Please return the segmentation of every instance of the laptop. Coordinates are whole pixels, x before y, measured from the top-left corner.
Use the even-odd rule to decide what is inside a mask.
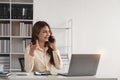
[[[72,54],[69,68],[67,75],[65,72],[65,74],[59,73],[60,75],[67,76],[92,76],[96,74],[97,69],[99,62],[100,58],[100,54]]]

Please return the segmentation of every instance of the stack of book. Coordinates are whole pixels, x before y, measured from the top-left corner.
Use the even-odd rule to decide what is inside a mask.
[[[24,4],[26,5],[22,4],[12,4],[11,9],[12,7],[12,14],[11,12],[12,16],[11,15],[12,19],[33,19],[33,5],[29,4],[28,5]]]
[[[9,8],[10,10],[9,6],[11,5],[7,4],[0,4],[0,19],[9,19],[10,17],[10,13]]]
[[[12,74],[10,72],[4,71],[0,71],[0,78],[7,78]]]

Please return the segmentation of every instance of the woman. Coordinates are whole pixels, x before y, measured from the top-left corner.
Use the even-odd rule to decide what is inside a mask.
[[[32,37],[31,44],[27,46],[29,47],[26,48],[25,55],[25,71],[28,72],[37,71],[41,72],[45,72],[50,71],[50,70],[52,67],[53,66],[58,69],[60,69],[62,65],[62,63],[59,51],[56,47],[56,41],[54,37],[53,38],[52,34],[49,24],[44,21],[39,21],[35,23],[33,27],[32,33]],[[51,37],[52,35],[52,39]]]

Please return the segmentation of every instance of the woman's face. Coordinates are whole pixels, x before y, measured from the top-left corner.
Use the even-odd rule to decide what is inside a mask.
[[[48,27],[49,26],[44,26],[40,31],[39,36],[38,34],[39,41],[44,42],[48,41],[50,35],[50,31]]]

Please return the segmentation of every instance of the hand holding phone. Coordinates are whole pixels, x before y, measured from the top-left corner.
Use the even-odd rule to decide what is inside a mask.
[[[52,36],[49,37],[49,42],[52,43],[56,42],[55,41],[55,38]]]
[[[53,51],[54,50],[58,49],[56,47],[56,42],[54,36],[50,36],[49,39],[50,45],[52,49],[53,47]]]

